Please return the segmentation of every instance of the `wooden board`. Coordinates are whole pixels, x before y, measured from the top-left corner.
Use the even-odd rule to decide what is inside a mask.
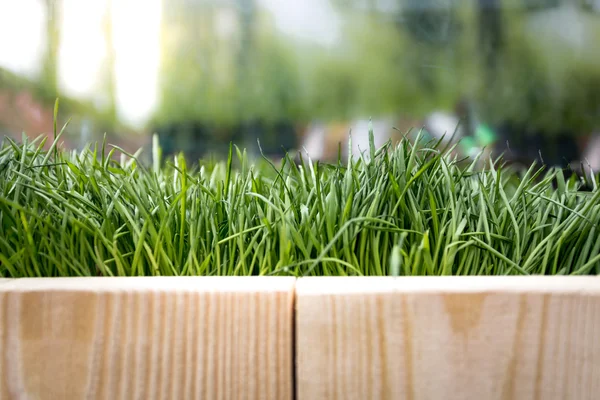
[[[404,278],[305,278],[298,281],[296,287],[297,380],[298,400],[341,399],[461,399],[485,400],[516,399],[548,400],[553,399],[600,399],[600,277],[408,277]]]
[[[0,399],[291,399],[293,395],[293,322],[294,278],[153,278],[80,278],[18,279],[0,284]]]

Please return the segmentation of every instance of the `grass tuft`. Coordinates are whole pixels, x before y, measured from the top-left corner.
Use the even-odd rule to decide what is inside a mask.
[[[561,170],[532,166],[526,171],[513,170],[498,160],[488,160],[485,169],[456,158],[452,148],[441,148],[440,142],[416,143],[404,139],[396,145],[374,146],[371,128],[369,155],[331,165],[314,162],[301,156],[298,164],[287,155],[279,166],[269,162],[250,164],[245,152],[231,145],[227,161],[191,167],[181,155],[165,162],[155,140],[151,169],[139,162],[136,156],[104,142],[98,155],[98,145],[76,152],[59,150],[60,133],[56,133],[49,151],[44,151],[45,137],[19,143],[7,138],[0,147],[0,277],[21,277],[172,275],[392,275],[465,275],[598,274],[600,270],[600,192],[595,181],[591,192],[580,190],[581,183],[575,178],[566,179]],[[118,163],[113,156],[117,150],[121,155]]]

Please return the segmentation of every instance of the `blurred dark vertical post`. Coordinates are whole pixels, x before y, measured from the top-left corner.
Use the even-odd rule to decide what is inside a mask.
[[[436,70],[440,68],[450,68],[446,62],[451,61],[452,51],[452,42],[455,36],[456,14],[457,5],[452,1],[428,0],[402,0],[399,8],[404,16],[404,25],[414,40],[416,55],[411,55],[414,59],[416,69],[415,74],[426,91],[433,96],[440,88],[440,83],[436,77]],[[446,59],[439,57],[440,54],[444,54]]]
[[[478,0],[479,37],[480,48],[481,54],[485,68],[486,78],[487,83],[492,83],[495,77],[498,60],[501,56],[503,41],[502,18],[502,8],[501,0]]]
[[[60,43],[60,33],[61,15],[60,10],[62,5],[60,0],[42,0],[46,8],[46,47],[43,62],[42,77],[42,86],[46,97],[55,98],[59,96],[58,58]]]
[[[437,38],[435,37],[436,30],[439,26],[439,21],[436,14],[438,5],[435,0],[404,0],[403,5],[405,9],[405,25],[418,47],[418,52],[412,55],[414,64],[413,66],[415,75],[424,89],[429,92],[435,91],[435,84],[431,75],[431,70],[427,67],[430,63],[429,56],[430,52],[430,48]]]
[[[498,94],[494,91],[498,89],[496,82],[498,77],[499,69],[498,65],[502,57],[504,38],[502,0],[477,0],[477,11],[479,54],[482,67],[482,78],[485,84],[486,89],[483,97],[486,108],[491,104],[495,104],[493,100]],[[522,131],[523,126],[517,127],[513,121],[504,121],[498,126],[500,137],[500,146],[504,149],[508,141],[512,150],[507,154],[510,157],[514,156],[513,150],[519,152],[524,140],[523,135],[514,133]]]
[[[248,113],[252,101],[259,101],[256,99],[253,100],[254,94],[251,90],[251,70],[254,45],[254,39],[253,30],[256,14],[256,7],[255,0],[236,0],[238,8],[240,25],[240,44],[238,56],[237,76],[238,94],[238,108],[237,113],[240,126],[240,133],[249,151],[256,147],[256,141],[259,136],[258,127],[255,120],[254,122]]]
[[[104,20],[104,28],[106,48],[105,81],[107,104],[106,110],[108,127],[111,131],[115,128],[117,117],[116,90],[116,64],[116,54],[114,46],[113,23],[112,10],[113,0],[107,0],[106,4]]]
[[[477,11],[479,52],[483,73],[483,79],[487,88],[486,101],[495,97],[494,89],[498,74],[498,63],[502,56],[503,35],[502,22],[503,24],[501,0],[477,0]]]

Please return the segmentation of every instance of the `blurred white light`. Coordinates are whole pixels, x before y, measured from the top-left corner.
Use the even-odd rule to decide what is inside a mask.
[[[97,94],[97,89],[99,85],[103,61],[106,56],[106,47],[103,27],[106,5],[106,0],[83,1],[79,0],[62,0],[62,19],[59,58],[59,80],[62,90],[66,95],[90,98]]]
[[[116,58],[117,103],[122,119],[132,124],[142,124],[153,110],[157,102],[158,79],[160,55],[161,0],[113,0],[113,28],[114,46]]]
[[[0,1],[0,67],[31,78],[38,72],[43,55],[44,46],[45,16],[44,3],[38,0],[26,0],[10,1]]]

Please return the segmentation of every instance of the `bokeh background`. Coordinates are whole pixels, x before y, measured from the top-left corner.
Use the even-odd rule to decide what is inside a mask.
[[[313,160],[335,161],[340,142],[344,158],[348,156],[348,135],[352,132],[352,154],[365,150],[370,119],[378,144],[424,128],[424,134],[435,137],[445,134],[462,138],[460,150],[469,156],[486,147],[516,162],[528,163],[536,158],[550,165],[585,165],[600,169],[600,57],[600,0],[17,0],[0,0],[0,135],[20,139],[23,133],[30,137],[51,133],[54,99],[60,98],[59,125],[72,118],[64,136],[63,147],[76,149],[103,138],[132,152],[143,147],[147,156],[153,134],[157,133],[166,156],[182,151],[193,161],[206,157],[223,157],[231,141],[258,158],[259,151],[276,160],[287,151],[307,151]]]

